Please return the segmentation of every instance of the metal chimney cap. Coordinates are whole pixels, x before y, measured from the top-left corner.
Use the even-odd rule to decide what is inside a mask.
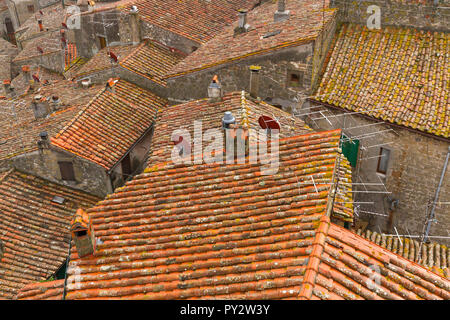
[[[40,131],[39,135],[42,140],[47,140],[48,138],[48,133],[45,131],[41,132]]]
[[[130,12],[135,13],[137,13],[139,11],[137,7],[138,6],[132,5],[134,6],[131,6]]]
[[[235,117],[233,115],[230,111],[226,111],[222,119],[222,121],[223,123],[228,125],[231,124],[235,123],[236,121]]]

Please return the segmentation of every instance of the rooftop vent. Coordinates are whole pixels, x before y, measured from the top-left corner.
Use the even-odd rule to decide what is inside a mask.
[[[81,83],[82,87],[85,88],[89,88],[91,85],[91,80],[89,77],[88,79],[82,80]]]
[[[247,22],[247,10],[241,9],[238,12],[238,25],[234,30],[234,36],[247,32],[250,26],[249,25]]]
[[[59,196],[55,196],[52,200],[52,202],[58,203],[59,204],[63,204],[65,202],[65,198]]]
[[[286,7],[285,0],[278,0],[278,9],[275,13],[274,16],[274,20],[275,22],[279,22],[284,21],[288,19],[290,14],[288,10],[286,10]]]
[[[139,10],[138,10],[137,6],[133,5],[134,6],[131,6],[130,12],[133,13],[138,13]]]
[[[218,80],[218,76],[216,75],[215,75],[212,80],[208,88],[208,96],[211,102],[216,102],[221,100],[222,96],[222,88]]]
[[[236,123],[236,119],[235,118],[230,111],[226,111],[222,119],[222,125],[223,129],[227,129],[229,128],[231,124],[235,124]]]
[[[38,20],[38,22],[37,20],[40,32],[43,32],[44,30],[44,29],[43,25],[42,20]]]

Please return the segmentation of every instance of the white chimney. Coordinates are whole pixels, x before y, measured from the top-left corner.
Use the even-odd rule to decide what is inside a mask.
[[[275,13],[274,16],[274,20],[275,22],[279,22],[287,20],[289,17],[289,10],[286,10],[286,7],[285,0],[278,0],[278,9]]]

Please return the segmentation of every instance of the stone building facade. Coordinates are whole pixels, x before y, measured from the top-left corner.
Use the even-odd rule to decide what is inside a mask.
[[[443,177],[443,183],[439,191],[438,198],[434,211],[436,220],[431,223],[430,235],[447,237],[450,226],[450,206],[448,202],[450,198],[450,165],[443,171],[447,155],[450,151],[450,140],[374,119],[313,103],[305,120],[308,125],[317,130],[327,130],[341,128],[345,136],[359,142],[356,165],[353,169],[354,196],[356,211],[356,220],[364,221],[368,223],[367,227],[378,232],[395,233],[394,226],[402,234],[421,235],[424,230],[428,216],[432,209],[441,176]],[[389,151],[386,173],[380,172],[380,156],[382,148]],[[450,243],[445,240],[438,240],[443,243]]]

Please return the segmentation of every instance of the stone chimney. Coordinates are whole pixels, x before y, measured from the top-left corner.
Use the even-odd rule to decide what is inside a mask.
[[[38,24],[40,32],[43,32],[44,30],[42,19],[41,21],[40,19],[36,22],[38,22]]]
[[[93,226],[89,216],[83,209],[78,209],[75,214],[73,219],[71,223],[71,232],[72,238],[75,243],[78,255],[80,258],[94,254],[96,249],[96,244]]]
[[[137,7],[138,6],[133,5],[130,10],[130,26],[131,30],[132,42],[133,45],[138,44],[141,42],[141,37],[140,22],[139,11]]]
[[[84,12],[88,11],[89,7],[89,3],[88,0],[78,0],[76,4],[79,7],[80,11],[80,12]]]
[[[11,91],[11,81],[9,80],[3,80],[3,84],[6,97],[7,96],[9,96]]]
[[[249,130],[235,123],[230,123],[224,129],[225,133],[224,137],[225,139],[224,143],[226,155],[226,163],[229,164],[236,163],[243,164],[245,163],[245,159],[249,154]],[[226,118],[230,116],[227,111],[222,121],[223,125],[225,125],[224,123]]]
[[[49,114],[51,109],[48,102],[44,97],[40,95],[35,95],[31,104],[33,111],[36,119],[44,118]]]
[[[52,95],[51,102],[52,110],[55,111],[59,110],[60,109],[62,104],[61,103],[61,99],[60,101],[59,97],[54,95],[53,97]]]
[[[29,65],[25,65],[23,66],[22,67],[22,71],[23,77],[26,83],[26,85],[31,85],[32,79],[30,72],[30,67]]]
[[[234,35],[236,36],[243,33],[247,32],[249,28],[249,26],[247,22],[247,10],[241,9],[238,12],[238,25],[234,30]]]
[[[279,22],[284,21],[288,19],[290,14],[289,10],[286,10],[286,7],[285,0],[278,0],[278,9],[275,13],[274,16],[274,20],[275,22]]]
[[[62,48],[66,48],[67,44],[67,41],[65,31],[66,30],[62,29],[60,30],[61,38],[61,46]]]
[[[222,88],[219,82],[218,77],[219,76],[215,75],[212,80],[208,88],[208,93],[209,101],[212,102],[216,102],[221,101],[222,97]]]
[[[259,97],[259,83],[260,73],[261,67],[252,65],[249,69],[250,69],[250,87],[249,92],[252,98],[257,98]]]

